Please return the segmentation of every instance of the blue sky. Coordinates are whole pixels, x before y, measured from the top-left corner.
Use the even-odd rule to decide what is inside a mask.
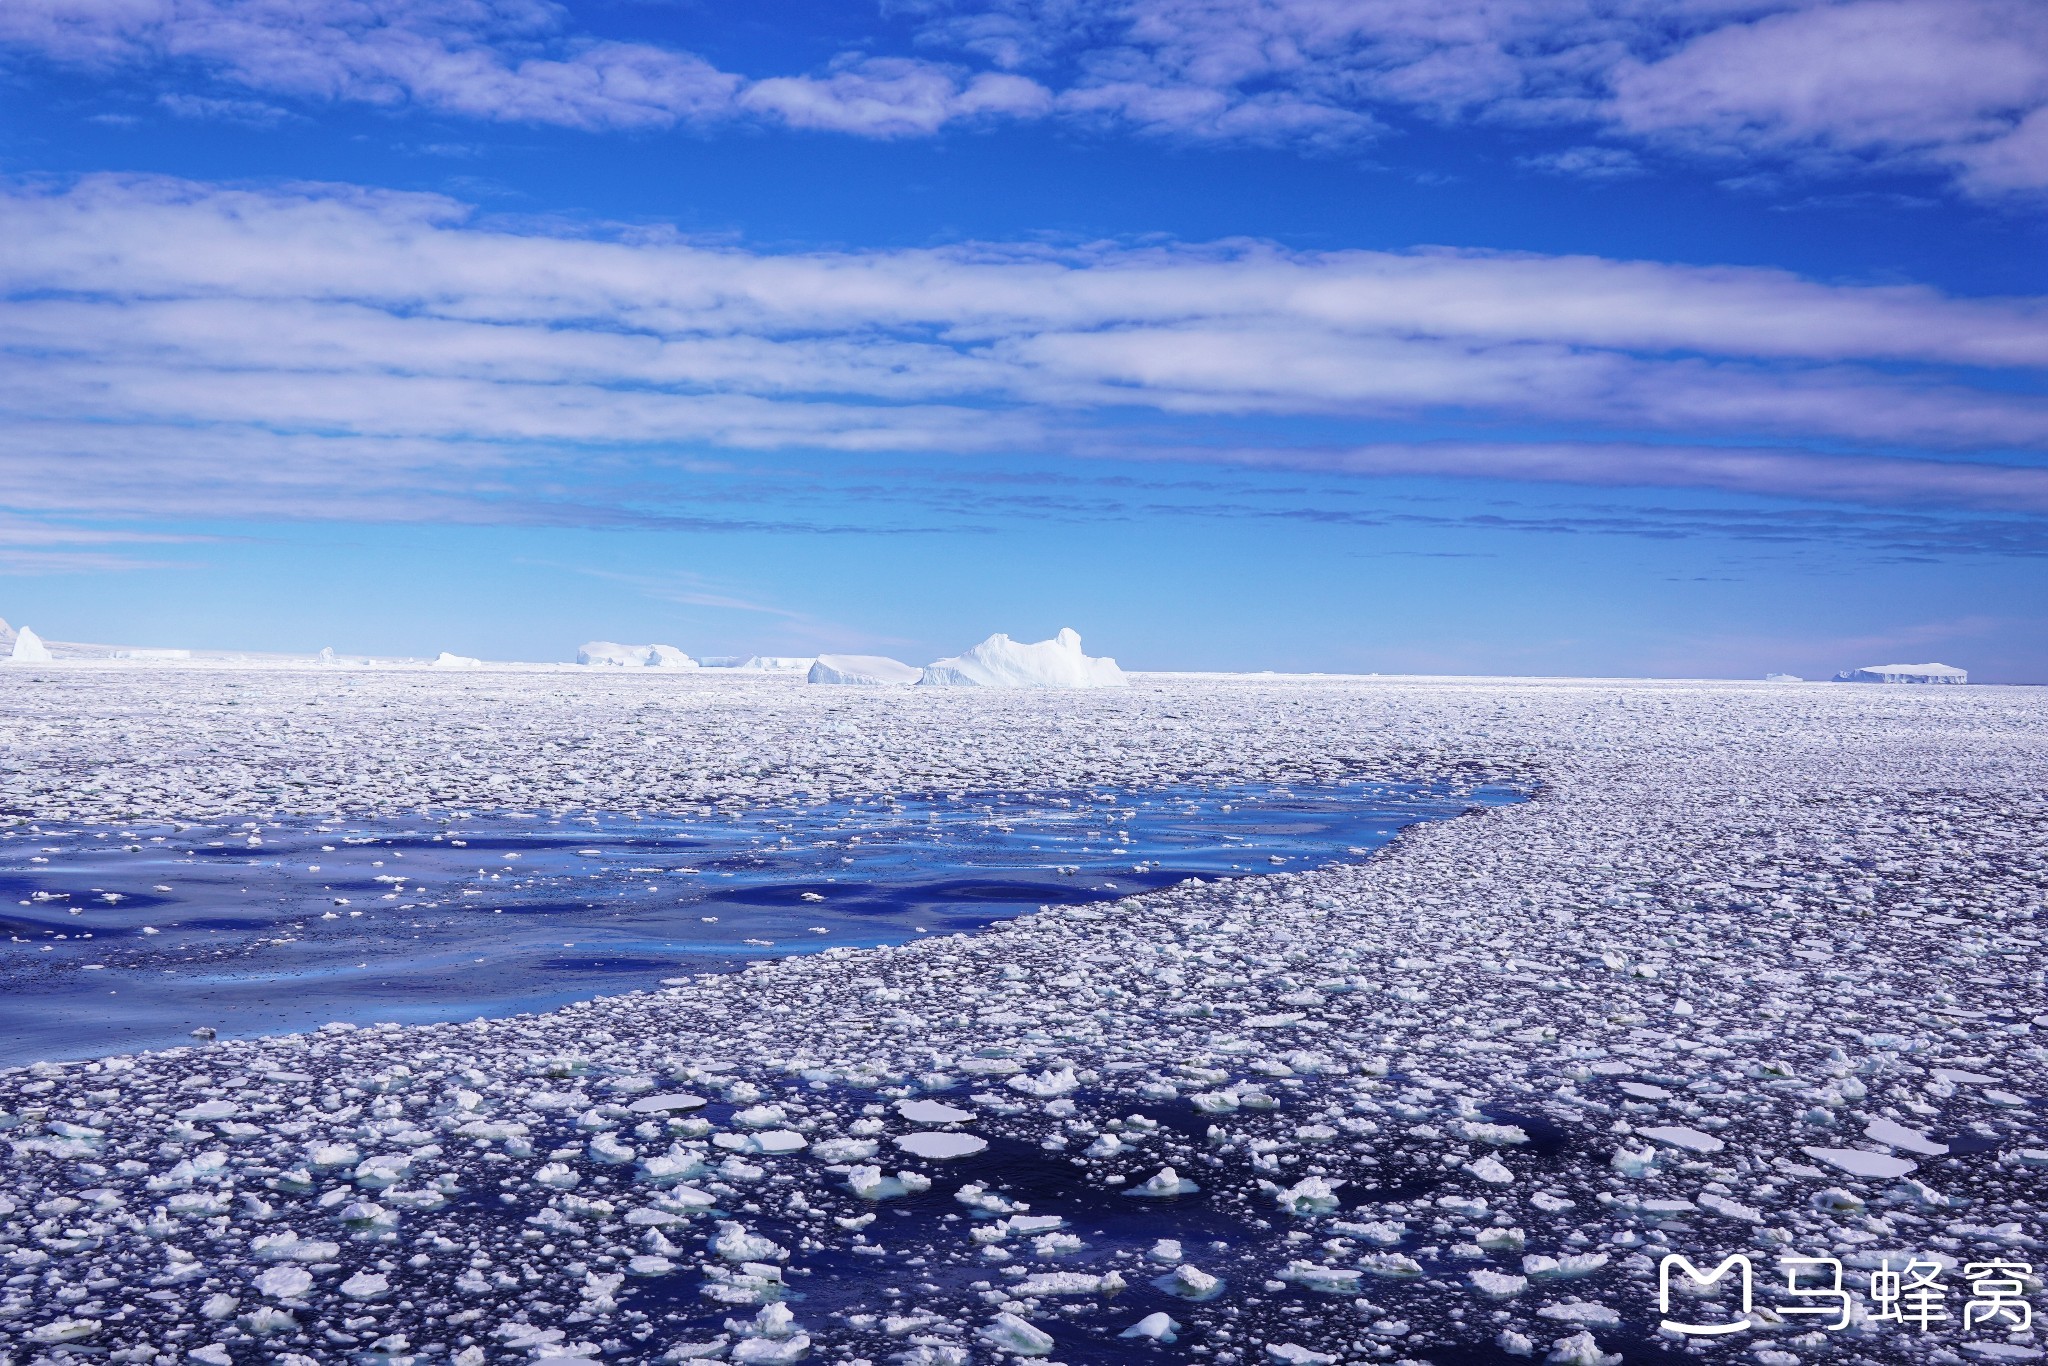
[[[2048,682],[2048,418],[2043,189],[2048,186],[2048,10],[2013,0],[971,0],[821,5],[473,0],[15,0],[0,15],[0,615],[59,639],[227,648],[564,658],[588,637],[672,642],[699,654],[871,650],[921,662],[997,630],[1036,638],[1066,624],[1131,667],[1750,676],[1940,658],[1987,680]]]

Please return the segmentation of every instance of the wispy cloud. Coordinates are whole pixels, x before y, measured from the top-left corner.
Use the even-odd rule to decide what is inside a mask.
[[[1224,461],[1329,471],[1712,489],[1780,497],[2048,511],[2042,472],[2023,456],[2048,442],[2048,400],[2032,390],[2048,359],[2048,306],[2041,298],[1962,299],[1920,286],[1827,284],[1775,270],[1454,251],[1293,253],[1254,241],[1198,245],[969,245],[942,250],[775,254],[590,225],[496,223],[446,198],[332,186],[250,190],[157,179],[96,177],[65,185],[17,184],[0,193],[0,411],[9,423],[0,504],[22,507],[188,507],[312,516],[382,515],[396,497],[535,518],[585,503],[612,516],[686,516],[599,492],[634,467],[746,462],[751,453],[1042,452]],[[1369,442],[1366,433],[1391,421],[1543,426],[1569,435],[1536,441]],[[1276,421],[1360,434],[1314,448],[1234,442],[1218,430],[1270,430]]]
[[[2048,12],[2034,0],[1248,0],[933,0],[896,9],[923,16],[917,52],[882,53],[883,30],[820,70],[741,75],[679,48],[602,37],[572,23],[568,9],[532,0],[12,0],[0,9],[0,45],[76,68],[200,73],[221,90],[596,130],[695,127],[745,120],[880,138],[924,136],[961,124],[1053,118],[1187,140],[1279,143],[1327,150],[1376,137],[1391,115],[1599,131],[1646,148],[1796,170],[1913,166],[1945,172],[1967,193],[1989,196],[2048,188]],[[1626,173],[1625,151],[1579,147],[1538,158],[1547,168],[1589,175]],[[245,119],[251,100],[188,90],[186,111]]]

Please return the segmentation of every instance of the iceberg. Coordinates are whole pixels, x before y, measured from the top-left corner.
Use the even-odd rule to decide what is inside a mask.
[[[763,672],[797,672],[809,670],[815,661],[815,657],[792,657],[755,655],[736,666],[739,670]]]
[[[1963,684],[1967,682],[1966,670],[1938,663],[1898,664],[1867,666],[1837,673],[1832,680],[1838,682],[1871,683]]]
[[[15,635],[10,654],[10,661],[20,663],[44,663],[52,661],[53,656],[40,637],[27,626],[22,626]]]
[[[1784,673],[1767,673],[1764,681],[1772,683],[1797,683],[1805,681],[1801,676]]]
[[[1127,686],[1127,680],[1113,658],[1091,658],[1082,653],[1079,634],[1066,627],[1051,640],[1034,643],[1018,643],[1003,634],[995,634],[960,655],[926,665],[918,682],[920,686],[973,686],[1029,688],[1090,688]]]
[[[577,650],[576,661],[579,665],[609,667],[691,669],[699,667],[698,662],[676,647],[658,644],[633,645],[604,641],[589,641]]]
[[[811,665],[807,678],[808,683],[868,686],[906,685],[918,683],[922,670],[888,657],[859,655],[823,654]]]
[[[476,658],[457,655],[444,650],[431,663],[430,667],[449,669],[474,669],[482,667],[482,661]]]

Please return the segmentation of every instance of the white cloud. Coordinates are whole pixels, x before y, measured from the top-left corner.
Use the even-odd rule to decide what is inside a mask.
[[[2048,405],[2018,384],[1967,382],[1978,371],[2032,374],[2048,363],[2048,308],[2041,299],[1960,300],[1920,286],[1824,284],[1774,270],[1444,251],[1288,253],[1266,244],[1070,248],[985,243],[940,250],[765,254],[651,233],[496,225],[445,198],[324,185],[258,191],[108,175],[0,193],[0,403],[11,441],[0,501],[16,506],[147,506],[200,489],[237,505],[311,506],[313,490],[350,488],[330,509],[371,505],[388,489],[461,489],[486,498],[517,489],[531,466],[769,450],[962,452],[1086,448],[1119,413],[1144,419],[1121,440],[1172,446],[1219,419],[1561,424],[1586,440],[1847,441],[1881,449],[2037,449],[2048,440]],[[1672,469],[1710,487],[1730,477],[1697,461]]]
[[[2036,0],[964,0],[926,5],[922,42],[961,63],[864,50],[816,72],[743,76],[677,48],[597,38],[570,25],[568,11],[540,0],[10,0],[0,7],[0,45],[90,70],[153,69],[276,97],[417,107],[461,116],[592,129],[663,128],[750,119],[879,138],[928,135],[961,122],[1059,117],[1179,138],[1342,147],[1374,136],[1388,113],[1604,130],[1648,148],[1787,166],[1914,165],[1952,172],[1967,191],[1987,195],[2048,188],[2048,9]],[[1538,161],[1581,174],[1620,173],[1620,151],[1566,148]],[[175,96],[183,113],[246,118],[266,105],[187,89]]]

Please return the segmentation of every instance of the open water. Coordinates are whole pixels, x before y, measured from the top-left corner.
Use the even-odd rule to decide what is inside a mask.
[[[351,821],[247,821],[223,825],[19,826],[0,836],[0,1064],[172,1046],[207,1028],[225,1037],[300,1031],[328,1022],[417,1022],[519,1014],[784,954],[966,931],[1041,907],[1107,900],[1195,878],[1251,876],[1368,856],[1408,825],[1520,798],[1515,791],[1357,785],[970,795],[869,800],[717,815],[491,813]]]

